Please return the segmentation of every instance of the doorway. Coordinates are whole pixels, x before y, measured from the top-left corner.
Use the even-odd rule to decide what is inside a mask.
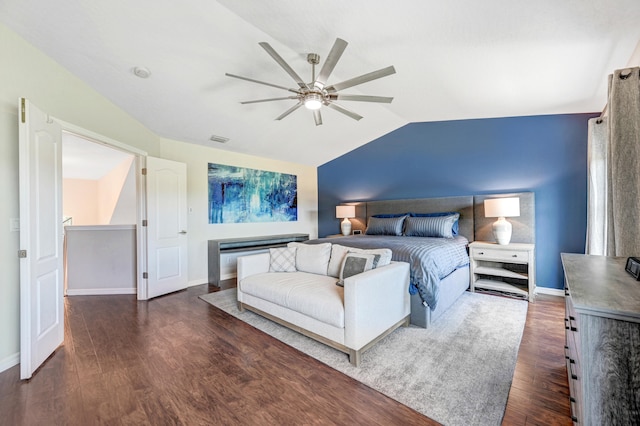
[[[64,281],[65,295],[137,294],[136,244],[137,195],[135,156],[130,153],[67,131],[62,132],[63,213],[64,227]]]

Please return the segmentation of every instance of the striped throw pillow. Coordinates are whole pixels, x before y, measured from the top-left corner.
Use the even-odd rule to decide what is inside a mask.
[[[431,237],[450,238],[454,237],[452,229],[454,224],[459,218],[459,213],[455,213],[447,216],[429,217],[407,217],[405,221],[405,235],[408,236]]]

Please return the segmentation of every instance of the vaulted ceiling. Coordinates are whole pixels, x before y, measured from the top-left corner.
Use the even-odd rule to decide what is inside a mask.
[[[78,0],[3,0],[0,4],[0,21],[162,137],[239,152],[317,166],[410,122],[601,111],[606,102],[607,74],[629,65],[640,40],[640,0],[539,0],[436,1],[296,0],[120,0],[100,1]],[[397,74],[350,88],[344,93],[393,96],[391,105],[344,101],[341,105],[365,117],[358,122],[336,111],[323,108],[323,126],[315,126],[312,113],[302,107],[281,121],[273,120],[296,103],[292,100],[243,105],[239,101],[287,96],[284,90],[226,77],[226,72],[293,88],[297,84],[257,43],[267,41],[298,74],[311,82],[311,69],[306,60],[307,53],[319,53],[321,65],[337,37],[350,42],[328,81],[332,84],[394,64]],[[133,67],[145,67],[152,73],[146,80],[134,76]],[[209,141],[212,134],[229,138],[225,145]]]

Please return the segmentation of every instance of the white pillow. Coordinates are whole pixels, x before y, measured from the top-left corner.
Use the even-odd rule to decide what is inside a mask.
[[[344,259],[339,275],[339,279],[336,283],[336,285],[343,287],[345,279],[350,277],[375,268],[375,258],[379,255],[354,253],[347,253]]]
[[[328,265],[331,253],[331,243],[311,244],[306,244],[293,242],[288,243],[288,247],[296,247],[296,267],[297,271],[306,272],[322,275],[327,275]]]
[[[270,265],[269,272],[296,272],[296,247],[282,247],[280,248],[269,248],[270,256]]]
[[[332,244],[330,260],[329,261],[327,275],[338,278],[345,256],[351,250],[351,248],[337,244]]]

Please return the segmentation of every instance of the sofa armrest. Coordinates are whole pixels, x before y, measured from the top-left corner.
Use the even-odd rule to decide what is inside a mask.
[[[270,253],[266,252],[253,255],[241,256],[237,258],[237,278],[238,284],[243,279],[249,276],[270,271],[269,270],[270,264]]]
[[[409,282],[410,278],[409,264],[405,262],[392,262],[391,264],[344,279],[345,330],[345,346],[357,350],[361,348],[410,314],[410,305]]]

